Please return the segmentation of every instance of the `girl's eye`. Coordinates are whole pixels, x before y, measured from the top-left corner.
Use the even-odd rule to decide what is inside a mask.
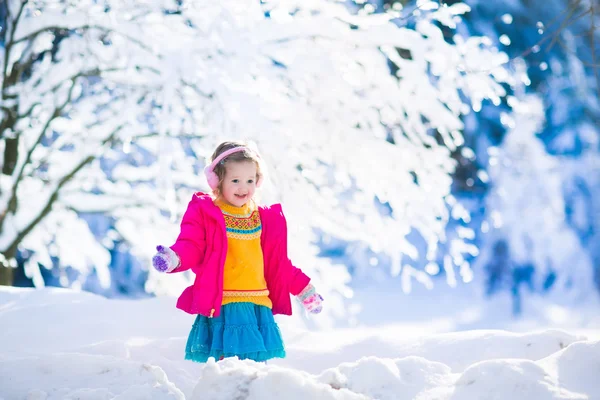
[[[252,179],[248,180],[248,184],[249,182],[250,184],[254,182],[254,181],[255,180]]]
[[[233,183],[237,183],[240,181],[237,179],[233,179],[232,181]]]

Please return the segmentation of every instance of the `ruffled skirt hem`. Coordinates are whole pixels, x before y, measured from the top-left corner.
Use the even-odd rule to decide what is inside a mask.
[[[193,325],[187,341],[185,352],[185,359],[203,363],[213,356],[217,361],[222,357],[237,357],[241,359],[249,359],[261,362],[273,358],[285,358],[284,346],[279,328],[274,320],[271,308],[251,303],[244,302],[242,303],[232,303],[222,306],[221,315],[215,318],[208,318],[199,314]]]

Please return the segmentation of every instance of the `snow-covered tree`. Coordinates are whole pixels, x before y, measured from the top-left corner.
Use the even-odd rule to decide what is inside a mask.
[[[57,262],[85,271],[95,268],[102,280],[107,283],[107,253],[103,245],[97,242],[78,213],[82,211],[104,212],[143,207],[156,211],[161,207],[154,195],[130,184],[130,180],[115,175],[115,166],[126,164],[137,170],[137,180],[151,158],[138,151],[125,156],[115,153],[115,149],[123,147],[125,153],[137,137],[166,136],[171,129],[181,133],[184,121],[189,124],[196,123],[194,111],[180,109],[171,114],[167,97],[171,91],[186,91],[190,104],[194,99],[199,111],[203,100],[211,98],[177,74],[177,68],[185,68],[173,58],[186,28],[185,20],[177,12],[177,1],[151,2],[143,4],[134,1],[116,2],[81,1],[77,2],[11,0],[2,4],[2,41],[4,46],[0,55],[2,94],[0,127],[3,169],[0,178],[0,249],[2,253],[1,282],[10,284],[10,271],[19,245],[32,252],[25,269],[38,285],[42,284],[37,263],[50,267]],[[156,124],[156,116],[160,111],[171,126]],[[169,45],[169,39],[180,38]]]
[[[584,257],[590,257],[591,263],[593,284],[597,292],[600,293],[600,245],[600,204],[600,158],[600,151],[587,150],[582,156],[577,158],[563,157],[561,161],[561,172],[564,184],[563,190],[565,198],[565,206],[567,222],[580,239],[582,245],[586,251]],[[589,134],[593,135],[596,130],[590,130]]]
[[[487,289],[491,292],[506,286],[513,292],[515,312],[520,312],[523,285],[533,291],[541,292],[551,288],[564,298],[566,294],[572,299],[579,300],[592,291],[593,277],[590,258],[583,247],[576,232],[568,224],[563,193],[563,164],[560,158],[547,153],[543,141],[536,136],[544,124],[544,110],[542,100],[534,95],[520,100],[512,99],[514,111],[510,125],[514,127],[506,135],[501,146],[489,148],[491,190],[486,200],[487,217],[482,228],[486,237],[478,263],[488,269]]]
[[[584,0],[566,1],[562,0],[497,2],[466,1],[474,10],[465,17],[465,23],[460,26],[460,31],[478,35],[485,35],[513,59],[508,67],[515,70],[521,84],[508,89],[510,94],[515,90],[536,94],[543,104],[542,122],[533,142],[541,144],[551,159],[560,164],[560,168],[544,174],[538,171],[539,184],[550,189],[564,209],[554,216],[561,221],[560,230],[570,231],[578,237],[579,258],[575,264],[580,268],[589,269],[595,274],[596,288],[600,290],[600,266],[594,234],[600,226],[596,205],[599,201],[597,188],[598,162],[600,155],[600,95],[599,65],[597,57],[600,40],[599,22],[600,6],[597,2]],[[473,149],[472,157],[458,157],[460,174],[455,175],[456,188],[455,193],[463,202],[467,198],[474,203],[469,209],[474,217],[477,234],[475,243],[484,249],[496,249],[499,255],[496,261],[491,260],[487,268],[489,282],[497,282],[500,265],[520,265],[522,252],[508,251],[508,247],[496,241],[496,237],[480,231],[481,223],[485,229],[495,223],[485,219],[493,213],[479,214],[488,203],[487,194],[494,196],[496,183],[489,179],[488,169],[494,169],[497,176],[499,167],[490,165],[491,160],[498,161],[488,153],[489,147],[501,146],[505,135],[524,130],[517,125],[509,126],[512,104],[503,101],[500,106],[486,103],[478,115],[469,117],[464,134],[466,145]],[[546,285],[535,284],[532,289],[541,291],[555,283],[583,284],[572,292],[594,289],[589,283],[571,280],[576,265],[556,265]],[[538,280],[549,274],[547,260],[556,259],[552,248],[546,248],[546,260],[538,256],[532,258],[528,267],[517,274],[516,280],[533,279],[531,270]],[[521,210],[513,208],[516,215],[505,217],[503,230],[507,230],[506,224],[517,223],[515,230],[521,229]],[[550,220],[547,231],[556,233],[557,228]],[[586,275],[591,279],[590,271],[578,270],[580,276]],[[533,174],[537,166],[522,165]],[[519,190],[509,190],[518,197]],[[514,287],[510,284],[494,288]],[[522,175],[527,176],[528,171],[521,171]],[[557,181],[563,186],[556,189]],[[512,280],[510,273],[504,277]],[[504,181],[501,186],[508,188]],[[505,273],[512,268],[504,268]]]
[[[282,201],[290,222],[292,257],[323,285],[325,293],[346,294],[347,268],[332,265],[317,256],[316,228],[341,239],[362,241],[376,252],[389,254],[395,271],[427,282],[427,273],[400,263],[401,255],[420,256],[406,237],[412,231],[418,232],[426,244],[425,258],[433,261],[451,213],[447,200],[454,164],[449,152],[462,143],[460,116],[487,99],[497,102],[506,93],[499,83],[510,78],[500,66],[507,58],[480,38],[456,35],[452,43],[445,41],[441,26],[451,30],[468,9],[460,4],[448,7],[425,1],[422,10],[428,10],[412,30],[390,22],[395,16],[351,14],[340,2],[268,2],[263,5],[247,0],[226,3],[150,1],[140,7],[134,2],[81,2],[68,7],[61,2],[12,1],[8,6],[4,53],[2,140],[5,165],[14,160],[2,176],[2,225],[0,244],[8,265],[18,245],[32,251],[27,273],[35,276],[37,264],[92,268],[107,279],[105,247],[120,237],[130,242],[133,253],[144,259],[152,253],[155,244],[174,239],[178,217],[185,207],[192,190],[207,189],[200,175],[206,159],[219,141],[226,139],[249,139],[255,142],[266,160],[270,183],[263,192],[265,201]],[[114,218],[114,229],[108,229],[103,237],[94,239],[79,216],[84,212],[102,212]],[[150,273],[147,290],[161,292],[173,289],[175,278]],[[380,213],[380,203],[386,203],[393,212]],[[332,309],[342,298],[330,295]],[[186,284],[186,276],[181,274],[179,285]]]

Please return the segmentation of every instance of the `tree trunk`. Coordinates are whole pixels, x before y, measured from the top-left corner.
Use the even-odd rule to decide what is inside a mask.
[[[12,175],[16,166],[18,158],[18,138],[5,138],[4,160],[4,164],[2,169],[2,173],[6,175]]]
[[[4,266],[5,265],[0,265],[0,286],[11,286],[13,285],[14,275],[15,268]]]
[[[14,283],[14,275],[16,269],[10,266],[9,263],[15,258],[16,254],[16,246],[10,248],[6,251],[2,253],[2,259],[0,262],[0,286],[12,286]]]

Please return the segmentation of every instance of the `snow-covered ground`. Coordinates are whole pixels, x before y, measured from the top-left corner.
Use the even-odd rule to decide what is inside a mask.
[[[556,323],[563,329],[545,329],[516,333],[527,324],[508,326],[516,331],[474,329],[475,320],[486,321],[482,314],[485,310],[458,298],[453,300],[457,315],[441,316],[438,308],[416,310],[418,304],[440,304],[439,299],[419,302],[419,296],[405,296],[404,307],[396,307],[395,323],[376,325],[376,304],[389,304],[384,290],[366,301],[362,319],[371,311],[373,319],[367,326],[319,331],[301,328],[294,318],[279,318],[289,357],[263,364],[230,360],[202,365],[183,360],[183,348],[193,317],[174,309],[175,298],[167,297],[144,300],[109,300],[89,293],[58,289],[33,290],[1,287],[0,292],[0,399],[56,400],[71,399],[89,400],[182,399],[290,399],[465,399],[539,400],[550,399],[600,399],[600,338],[597,319],[587,320],[584,331]]]

